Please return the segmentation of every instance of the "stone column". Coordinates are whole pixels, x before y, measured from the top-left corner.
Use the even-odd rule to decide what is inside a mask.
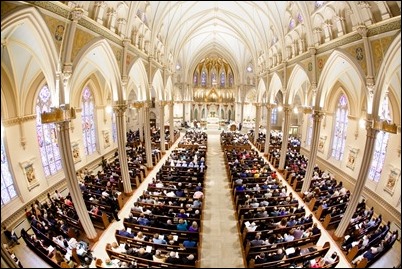
[[[70,13],[71,23],[69,24],[69,28],[66,36],[66,40],[64,41],[65,49],[64,59],[65,65],[71,65],[71,59],[73,46],[75,38],[74,38],[78,22],[82,17],[84,14],[84,10],[81,8],[74,8]]]
[[[366,137],[366,141],[363,156],[364,156],[362,162],[356,182],[355,186],[351,194],[348,206],[341,221],[338,226],[335,232],[333,237],[338,240],[342,238],[345,232],[349,225],[350,221],[354,214],[365,185],[368,175],[371,163],[373,151],[375,146],[375,142],[378,131],[372,127],[373,123],[372,121],[366,121],[366,130],[367,132]]]
[[[364,48],[364,56],[362,55],[361,57],[365,57],[367,69],[366,84],[367,85],[372,87],[375,83],[374,78],[374,64],[372,54],[372,50],[370,41],[367,35],[368,31],[368,28],[364,25],[359,25],[356,29],[357,31],[362,37]]]
[[[173,101],[170,101],[169,104],[169,126],[170,140],[172,146],[174,142],[174,110],[174,105]]]
[[[66,179],[68,189],[71,196],[73,204],[83,228],[85,232],[88,239],[94,242],[98,241],[99,237],[95,229],[91,220],[82,195],[82,192],[79,186],[77,178],[73,159],[72,155],[69,128],[69,121],[63,121],[57,123],[58,127],[58,142],[60,149],[61,158],[64,172]]]
[[[161,153],[164,154],[165,154],[166,151],[165,146],[165,136],[164,119],[164,109],[166,102],[164,101],[160,101],[160,137],[160,141]]]
[[[303,185],[301,191],[302,193],[308,191],[309,187],[310,187],[311,181],[313,174],[313,170],[315,165],[318,147],[320,131],[321,120],[322,120],[324,114],[320,111],[314,111],[313,118],[312,139],[311,143],[310,154],[308,158],[308,162],[304,179]]]
[[[280,160],[278,170],[279,172],[283,172],[285,165],[286,155],[288,146],[289,128],[289,122],[291,114],[291,108],[288,106],[284,106],[283,110],[284,114],[284,119],[282,131],[282,143],[281,147]]]
[[[145,102],[143,107],[143,111],[144,121],[143,120],[145,143],[145,148],[147,161],[146,165],[149,171],[153,168],[152,155],[151,139],[150,128],[150,112],[149,103]]]
[[[131,182],[128,169],[126,146],[127,138],[126,134],[125,117],[125,112],[127,109],[127,104],[118,104],[113,107],[116,119],[117,138],[118,150],[118,154],[122,179],[123,181],[124,193],[129,196],[133,194],[131,186]]]
[[[256,118],[255,123],[254,140],[254,144],[256,144],[259,132],[260,121],[261,115],[261,105],[262,104],[258,103],[253,104],[256,106]]]
[[[264,156],[269,156],[270,139],[271,123],[272,110],[272,106],[271,104],[267,104],[266,106],[267,110],[266,129],[266,137],[264,149]]]
[[[140,142],[143,143],[144,143],[144,114],[143,103],[142,103],[138,105],[137,110],[138,115],[139,129]]]

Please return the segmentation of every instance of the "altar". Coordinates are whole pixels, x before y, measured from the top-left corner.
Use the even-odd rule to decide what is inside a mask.
[[[210,124],[219,124],[219,120],[220,121],[218,117],[208,117],[207,119],[207,123]]]

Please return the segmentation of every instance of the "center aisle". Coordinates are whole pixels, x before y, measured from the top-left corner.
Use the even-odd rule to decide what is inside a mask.
[[[233,207],[232,200],[231,190],[225,167],[223,151],[220,144],[220,131],[215,129],[207,129],[208,139],[208,147],[206,161],[207,167],[205,180],[203,217],[202,228],[202,233],[201,262],[200,264],[201,268],[244,268],[242,249],[240,242],[235,211]]]

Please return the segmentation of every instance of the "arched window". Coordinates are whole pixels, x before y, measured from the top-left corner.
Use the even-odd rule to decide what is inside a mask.
[[[322,5],[326,2],[324,1],[315,1],[315,7],[318,8],[322,6],[324,6]]]
[[[6,153],[4,145],[3,136],[1,138],[1,206],[2,206],[8,203],[14,198],[18,195],[17,194],[14,184],[14,180],[12,174],[11,174],[7,156]]]
[[[299,12],[297,16],[298,23],[303,23],[304,20],[302,14]]]
[[[291,19],[289,23],[289,30],[291,30],[295,27],[296,23],[294,19]]]
[[[82,99],[82,123],[83,137],[85,152],[86,155],[90,155],[96,151],[96,132],[95,128],[94,109],[94,103],[92,94],[89,88],[87,87],[83,90]]]
[[[333,136],[332,152],[332,156],[337,160],[342,160],[345,145],[348,121],[348,106],[346,97],[343,93],[339,99],[338,105],[336,111],[335,126]]]
[[[117,141],[117,130],[116,121],[116,117],[114,112],[112,112],[112,138],[114,143],[118,142]]]
[[[212,72],[211,75],[211,85],[213,86],[217,85],[216,76],[215,72]]]
[[[379,131],[376,137],[375,144],[374,152],[372,158],[371,164],[368,177],[371,181],[379,182],[381,174],[385,159],[389,137],[389,132]],[[381,105],[381,112],[380,119],[391,122],[390,108],[390,104],[388,96],[385,96],[383,101]]]
[[[40,91],[36,103],[36,131],[42,163],[45,175],[47,177],[55,174],[62,169],[61,158],[59,148],[57,141],[57,134],[56,125],[53,123],[46,124],[42,124],[41,119],[41,113],[46,112],[50,112],[50,108],[52,105],[51,97],[51,93],[46,84]]]
[[[220,82],[220,87],[225,87],[225,81],[226,81],[225,77],[225,73],[223,72],[221,73]]]
[[[194,86],[197,86],[198,82],[198,74],[196,73],[195,72],[193,82]]]
[[[201,78],[201,86],[206,87],[207,77],[206,72],[204,71],[202,71]]]
[[[311,144],[312,137],[313,121],[313,116],[310,114],[309,113],[308,120],[307,131],[306,142],[307,146],[310,146]]]
[[[272,125],[276,125],[277,124],[278,110],[276,107],[272,109],[271,118],[271,123]]]

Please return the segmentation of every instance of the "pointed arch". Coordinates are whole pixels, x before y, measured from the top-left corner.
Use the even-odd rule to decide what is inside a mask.
[[[329,57],[324,66],[317,85],[317,95],[314,102],[315,109],[323,108],[325,103],[326,99],[330,98],[330,92],[334,85],[339,81],[344,85],[346,89],[355,89],[350,92],[350,96],[349,102],[355,104],[359,104],[358,100],[368,94],[365,89],[365,74],[361,67],[348,55],[344,52],[336,48]],[[355,111],[353,110],[354,114],[361,109],[357,106]]]
[[[148,90],[148,76],[146,71],[145,66],[141,58],[138,58],[138,59],[134,61],[130,67],[128,67],[128,84],[127,89],[136,91],[136,95],[138,99],[138,100],[135,101],[144,101],[149,99],[149,95],[147,94]]]
[[[162,75],[160,69],[157,69],[154,74],[152,81],[152,86],[155,91],[157,100],[166,100],[166,99],[164,91],[164,85]]]
[[[381,103],[388,91],[392,90],[392,96],[396,97],[391,99],[391,103],[397,102],[392,107],[394,118],[393,116],[393,121],[400,125],[401,121],[400,115],[402,111],[396,111],[394,110],[401,107],[401,40],[401,32],[395,38],[389,47],[384,57],[384,60],[379,70],[377,78],[376,89],[374,93],[373,99],[372,116],[378,117],[380,113],[381,109]],[[368,113],[372,112],[368,109]]]
[[[165,94],[166,100],[174,101],[173,100],[173,85],[172,78],[170,75],[167,79],[165,89]]]
[[[17,110],[16,114],[23,115],[26,113],[32,113],[32,111],[25,111],[21,104],[25,104],[28,99],[31,103],[33,100],[28,98],[31,90],[35,92],[37,90],[31,87],[31,83],[37,78],[38,74],[43,73],[52,94],[53,103],[57,103],[55,99],[58,95],[56,92],[56,74],[59,61],[57,51],[52,34],[48,31],[49,27],[37,9],[33,7],[24,7],[15,9],[12,15],[2,17],[1,30],[2,36],[2,86],[5,81],[10,88],[5,89],[18,93],[14,97],[20,100],[8,99],[8,105],[16,105],[10,111]],[[3,78],[3,74],[6,74],[7,79]],[[1,90],[5,90],[4,85]]]
[[[304,67],[298,64],[293,68],[291,75],[290,73],[290,75],[289,80],[287,84],[287,93],[285,97],[284,103],[290,105],[294,103],[294,99],[298,92],[304,88],[303,94],[298,96],[301,98],[302,105],[307,105],[307,94],[310,83],[311,85],[309,77]]]
[[[73,63],[74,69],[71,79],[70,84],[71,89],[76,89],[86,78],[95,73],[98,74],[98,77],[102,77],[104,85],[112,90],[112,101],[119,102],[126,100],[126,93],[122,91],[121,80],[121,76],[116,58],[110,45],[106,40],[99,37],[94,39],[81,49],[77,55]],[[66,95],[66,101],[70,99],[67,92]]]
[[[269,103],[275,103],[276,97],[278,92],[283,90],[282,89],[283,85],[283,81],[276,71],[272,76],[268,90],[269,94]]]
[[[267,101],[262,98],[265,96],[266,92],[266,87],[265,82],[262,78],[258,81],[257,96],[257,102],[262,103],[265,101]]]

